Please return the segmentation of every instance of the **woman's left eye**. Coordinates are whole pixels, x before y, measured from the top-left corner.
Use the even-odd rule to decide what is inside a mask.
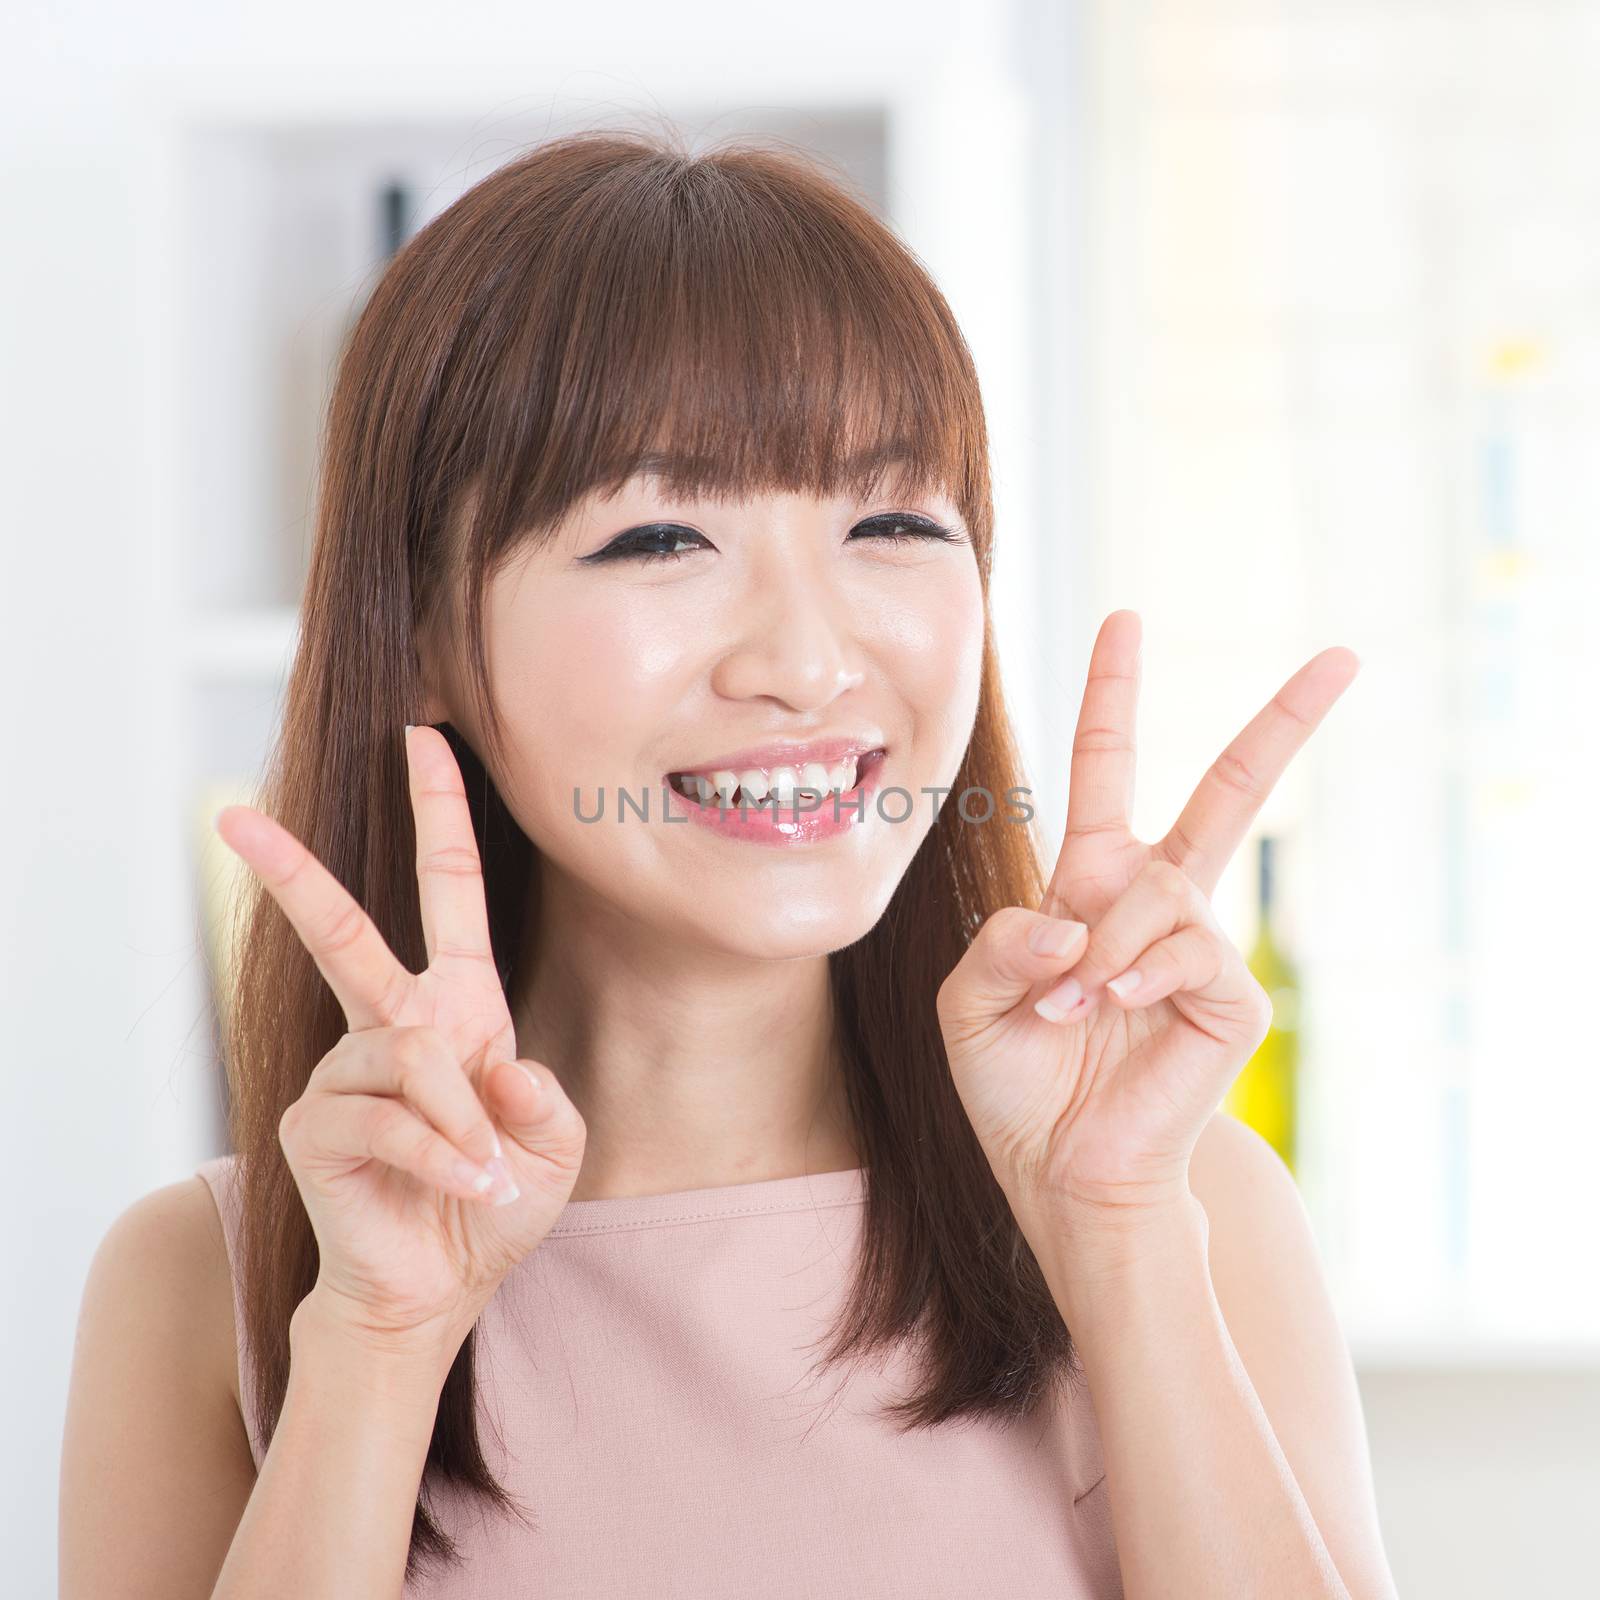
[[[887,514],[868,519],[852,530],[851,539],[864,532],[865,536],[894,543],[926,539],[959,542],[962,536],[955,530],[916,514]]]

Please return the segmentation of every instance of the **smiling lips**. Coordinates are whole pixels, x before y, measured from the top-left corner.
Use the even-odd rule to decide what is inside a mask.
[[[696,769],[680,769],[665,775],[670,786],[685,797],[705,805],[716,798],[724,809],[733,805],[786,807],[801,803],[811,807],[831,792],[847,793],[855,788],[861,768],[872,758],[884,755],[883,740],[868,736],[840,736],[801,743],[775,743],[734,752]]]
[[[815,761],[798,765],[779,765],[774,767],[716,768],[708,773],[677,773],[669,775],[669,781],[679,792],[704,804],[717,795],[723,808],[738,804],[778,806],[794,806],[802,793],[820,798],[831,792],[845,793],[853,789],[857,783],[858,757],[851,756],[831,766]]]
[[[844,743],[834,751],[815,744],[803,752],[816,758],[761,761],[762,751],[744,752],[745,761],[666,774],[674,809],[730,838],[763,843],[798,843],[835,837],[860,824],[885,754],[884,748]]]

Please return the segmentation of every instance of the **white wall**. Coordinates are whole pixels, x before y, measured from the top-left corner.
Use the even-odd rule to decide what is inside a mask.
[[[1364,1371],[1361,1375],[1382,1525],[1399,1593],[1407,1600],[1555,1600],[1595,1594],[1600,1575],[1593,1549],[1594,1506],[1600,1502],[1600,1375],[1591,1369],[1554,1367],[1550,1370]]]

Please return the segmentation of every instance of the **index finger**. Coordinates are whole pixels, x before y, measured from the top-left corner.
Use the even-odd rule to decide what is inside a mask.
[[[277,822],[247,805],[224,806],[215,819],[218,836],[254,871],[282,909],[342,1006],[351,1031],[391,1024],[400,996],[413,976],[399,961],[367,914],[313,853]]]
[[[1346,647],[1333,645],[1301,666],[1214,761],[1156,851],[1181,868],[1209,895],[1283,771],[1360,669],[1360,659]]]

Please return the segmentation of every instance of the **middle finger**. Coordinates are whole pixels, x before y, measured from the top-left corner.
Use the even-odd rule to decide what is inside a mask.
[[[481,863],[460,769],[443,733],[427,724],[409,727],[405,735],[411,800],[414,811],[421,918],[429,965],[441,958],[493,963]]]
[[[1185,872],[1209,896],[1254,819],[1291,760],[1359,670],[1361,662],[1348,647],[1334,646],[1319,653],[1294,673],[1272,699],[1230,743],[1207,770],[1171,830],[1153,850]]]

